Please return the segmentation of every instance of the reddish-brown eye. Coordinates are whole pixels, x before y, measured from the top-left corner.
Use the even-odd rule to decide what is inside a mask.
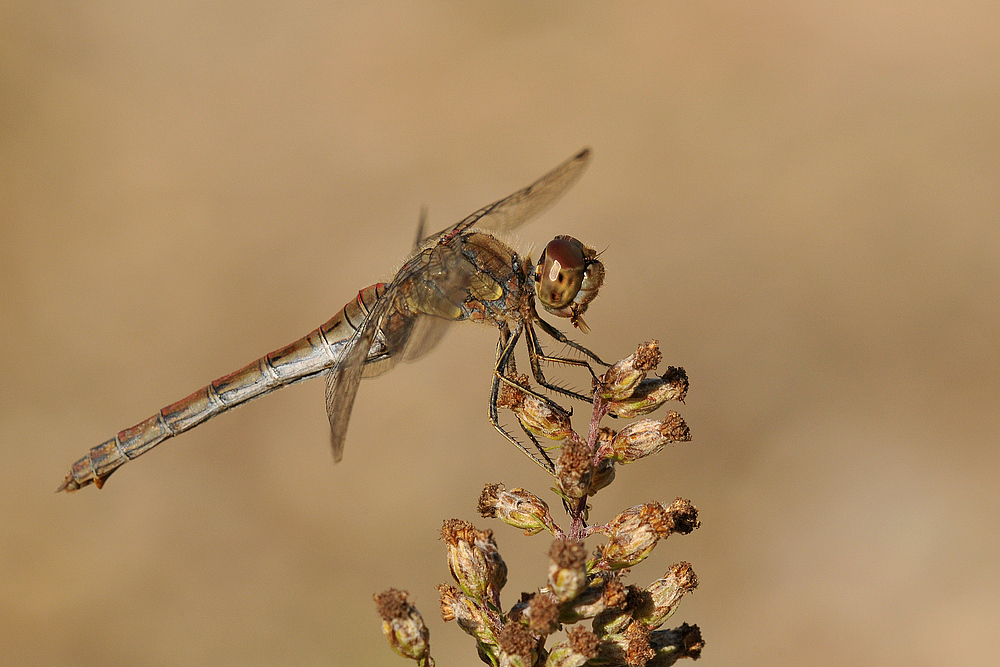
[[[578,240],[567,237],[553,239],[546,247],[536,268],[536,294],[544,306],[551,309],[560,309],[570,304],[579,292],[583,280],[586,263],[583,246]]]

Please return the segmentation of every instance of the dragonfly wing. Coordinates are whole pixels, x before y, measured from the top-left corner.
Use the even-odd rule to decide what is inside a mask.
[[[372,343],[381,326],[382,321],[394,300],[394,288],[390,286],[368,314],[353,343],[348,349],[340,364],[327,375],[326,390],[326,407],[331,430],[331,445],[335,462],[341,460],[350,416]]]
[[[488,231],[509,231],[524,223],[548,208],[578,180],[589,162],[591,149],[585,148],[569,159],[530,185],[477,211],[456,224],[429,238],[428,241],[444,242],[472,227]]]
[[[376,359],[369,359],[365,364],[362,371],[362,377],[366,379],[380,376],[392,369],[395,365],[397,361],[397,355],[384,355]]]
[[[384,354],[376,358],[369,357],[363,368],[362,377],[366,379],[379,376],[389,371],[400,361],[407,362],[415,361],[433,349],[443,338],[452,320],[421,314],[410,318],[403,345],[400,350]]]
[[[410,362],[416,360],[432,350],[441,341],[448,329],[451,321],[444,318],[425,315],[417,315],[405,347],[400,357],[402,361]]]
[[[341,460],[350,415],[361,379],[384,372],[396,362],[395,357],[412,360],[429,351],[440,341],[447,323],[460,317],[460,307],[475,271],[458,249],[460,234],[473,227],[489,231],[510,231],[551,206],[580,176],[589,162],[590,150],[584,149],[529,186],[483,208],[443,231],[421,240],[426,213],[422,213],[417,235],[418,246],[367,316],[359,333],[337,368],[327,376],[326,395],[327,412],[331,427],[331,444],[335,460]],[[399,333],[406,336],[393,337],[400,347],[389,343],[386,358],[375,360],[365,369],[371,347],[400,289],[404,290],[406,298],[412,301],[420,315],[407,321]]]

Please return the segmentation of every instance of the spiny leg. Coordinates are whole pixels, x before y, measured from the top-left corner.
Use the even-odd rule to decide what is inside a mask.
[[[534,320],[544,332],[557,341],[570,347],[577,350],[598,363],[606,367],[612,366],[603,360],[587,348],[569,338],[564,334],[546,321],[536,315]]]
[[[497,360],[494,372],[489,408],[489,415],[492,426],[534,462],[550,474],[554,474],[554,465],[546,452],[532,435],[528,434],[542,458],[540,458],[515,438],[499,423],[498,412],[498,398],[501,381],[507,383],[521,391],[534,395],[538,395],[514,383],[504,375],[513,365],[513,350],[521,332],[521,326],[512,334],[505,325],[500,327],[500,337],[497,350]],[[545,397],[539,397],[549,402]]]
[[[546,448],[542,446],[531,432],[519,421],[519,425],[524,433],[532,442],[536,448],[548,464],[547,469],[554,470],[554,465],[549,456]],[[516,363],[516,357],[512,352],[508,357],[507,365],[502,375],[506,378],[514,376],[517,372]],[[503,344],[507,340],[510,335],[508,324],[500,324],[501,339],[498,342],[498,357]]]
[[[519,424],[522,430],[532,442],[545,461],[545,465],[541,466],[550,474],[554,474],[555,466],[550,457],[545,447],[541,445],[535,436],[519,422]],[[532,453],[532,457],[537,463],[537,458]]]
[[[424,240],[424,234],[425,224],[427,219],[428,209],[426,205],[422,205],[420,212],[417,231],[414,246],[414,251],[419,250]]]
[[[593,397],[584,395],[572,390],[548,382],[544,376],[540,362],[559,363],[572,366],[585,367],[591,374],[594,379],[598,377],[588,362],[583,360],[545,355],[532,326],[528,325],[525,334],[531,368],[536,381],[545,388],[571,397],[584,402],[590,402]],[[594,355],[594,359],[600,360]]]
[[[499,361],[494,373],[495,379],[515,389],[520,392],[531,396],[547,404],[551,409],[558,410],[572,416],[573,412],[571,408],[567,409],[557,403],[548,397],[541,394],[528,387],[519,384],[509,377],[515,372],[514,358],[512,354],[515,345],[511,344],[507,360],[502,370]],[[574,397],[579,396],[560,387],[546,384],[546,387]],[[514,336],[515,340],[519,337],[523,329],[519,328]],[[590,397],[584,397],[583,400],[590,402]],[[566,360],[572,362],[577,362],[577,360]],[[531,351],[529,347],[529,356]]]

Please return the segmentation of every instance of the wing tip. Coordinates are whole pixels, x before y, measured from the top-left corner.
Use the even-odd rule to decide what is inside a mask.
[[[331,433],[331,448],[334,464],[340,463],[343,457],[343,441],[339,442],[340,443],[336,442]]]

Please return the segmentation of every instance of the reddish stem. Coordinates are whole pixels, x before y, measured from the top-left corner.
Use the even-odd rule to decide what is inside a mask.
[[[609,406],[600,396],[601,387],[599,383],[594,390],[593,407],[588,435],[587,444],[593,458],[592,465],[596,467],[597,443],[599,435],[601,421],[609,413]],[[585,524],[584,519],[588,496],[585,495],[570,507],[571,523],[568,533],[571,539],[582,540],[588,536],[591,532]],[[574,433],[572,437],[579,437]]]

